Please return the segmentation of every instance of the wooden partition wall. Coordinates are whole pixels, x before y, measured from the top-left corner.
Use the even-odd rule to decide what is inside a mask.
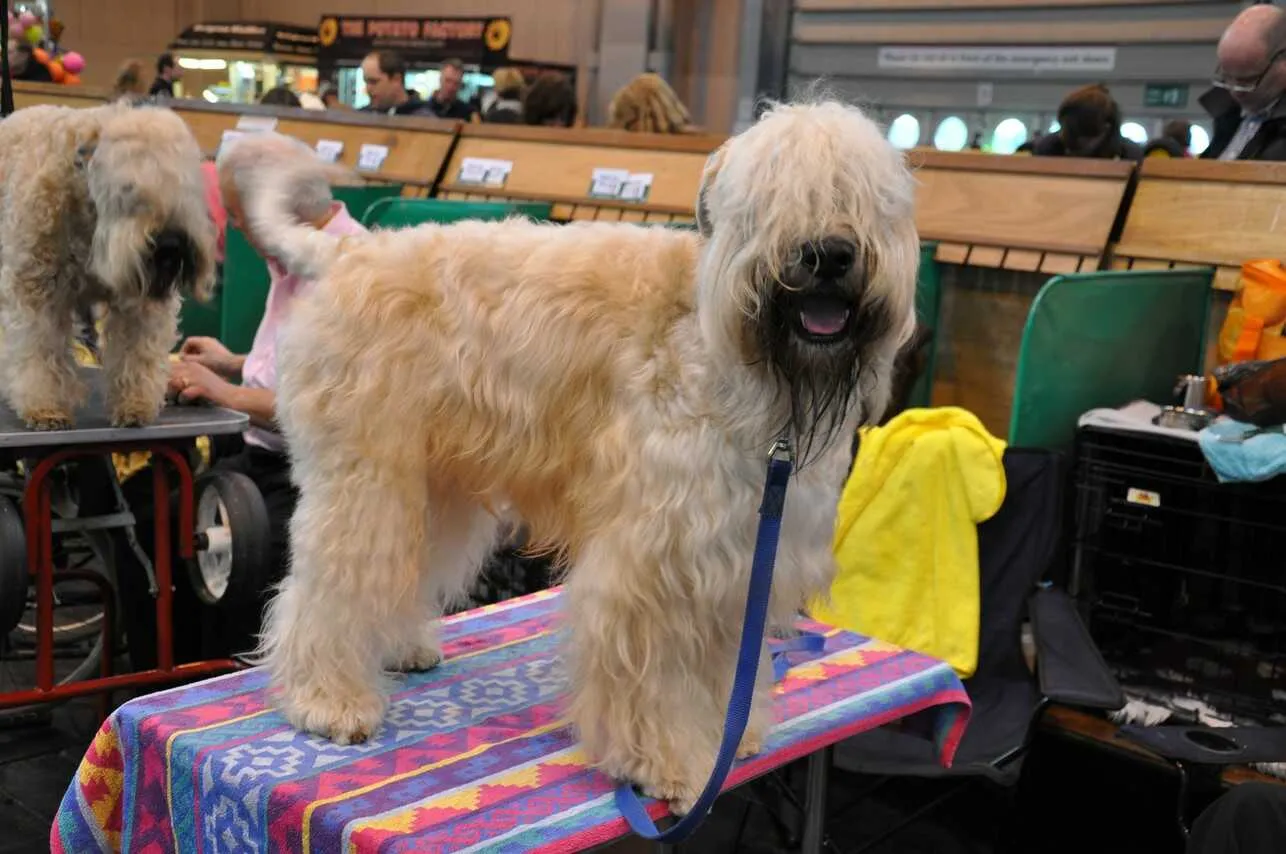
[[[552,218],[559,220],[597,219],[615,221],[692,222],[701,173],[708,156],[726,137],[707,135],[653,135],[598,129],[560,129],[505,125],[465,124],[437,194],[449,199],[539,201],[553,203]],[[639,201],[597,197],[591,192],[595,170],[619,170],[635,175],[649,176],[650,184],[646,197]],[[499,161],[510,169],[502,185],[489,187],[472,180],[466,169],[469,160]]]
[[[1207,340],[1207,368],[1214,366],[1217,331],[1224,319],[1232,295],[1237,289],[1241,265],[1247,261],[1286,257],[1286,164],[1157,159],[1144,161],[1119,241],[1112,252],[1111,266],[1116,269],[1164,269],[1188,266],[1215,266],[1215,291]]]
[[[1020,342],[1030,305],[1040,287],[1053,275],[1100,269],[1134,170],[1130,163],[916,151],[910,155],[918,176],[917,223],[922,239],[938,242],[937,258],[942,264],[942,301],[937,327],[938,353],[933,394],[934,404],[960,406],[973,411],[993,434],[1006,437]]]
[[[46,104],[78,108],[97,106],[107,102],[110,94],[108,90],[81,86],[73,86],[15,81],[13,85],[14,105],[16,110],[41,104]]]

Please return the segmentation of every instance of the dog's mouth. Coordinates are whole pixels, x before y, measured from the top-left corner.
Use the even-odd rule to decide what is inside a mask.
[[[800,337],[811,342],[823,344],[841,341],[848,332],[854,308],[851,302],[837,293],[815,292],[795,295],[790,310],[795,333]]]
[[[155,299],[166,297],[178,288],[185,274],[192,270],[195,262],[193,245],[188,235],[180,231],[168,229],[157,234],[153,240],[153,244],[148,295]]]

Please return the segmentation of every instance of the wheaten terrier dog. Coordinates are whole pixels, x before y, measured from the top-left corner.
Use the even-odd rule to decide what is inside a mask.
[[[918,240],[913,218],[913,176],[877,126],[854,107],[827,102],[777,106],[711,156],[699,192],[698,233],[623,224],[461,223],[337,240],[289,221],[289,174],[266,169],[249,214],[268,248],[291,268],[320,276],[281,335],[278,413],[290,445],[300,498],[292,529],[293,567],[269,609],[262,650],[280,706],[292,724],[346,744],[375,734],[384,711],[383,668],[432,666],[439,658],[433,620],[445,598],[478,568],[497,534],[496,507],[510,507],[542,542],[565,557],[571,718],[588,753],[602,769],[686,810],[701,791],[715,760],[734,672],[768,454],[779,436],[793,441],[799,462],[786,503],[771,608],[773,623],[787,626],[808,598],[827,592],[833,575],[832,527],[855,427],[878,420],[887,401],[894,355],[913,329]],[[769,657],[764,655],[742,755],[757,752],[771,724]]]
[[[104,365],[112,420],[118,426],[144,425],[155,418],[164,401],[167,355],[176,338],[176,319],[182,292],[204,299],[213,281],[214,228],[204,200],[199,145],[179,116],[163,108],[112,105],[86,109],[36,105],[16,112],[0,123],[0,339],[0,387],[10,405],[35,429],[68,427],[86,392],[76,373],[72,350],[73,322],[91,305],[106,304]]]

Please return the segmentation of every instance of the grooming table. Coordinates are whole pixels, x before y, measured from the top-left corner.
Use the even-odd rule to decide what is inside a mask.
[[[100,369],[83,367],[79,370],[91,390],[86,404],[75,415],[73,429],[34,432],[6,405],[0,402],[0,452],[25,460],[28,467],[22,502],[28,568],[37,585],[37,688],[26,691],[0,693],[0,709],[198,677],[235,668],[234,661],[204,662],[174,666],[172,636],[172,579],[170,531],[170,482],[165,461],[173,468],[179,482],[180,554],[187,559],[193,557],[194,533],[193,477],[187,457],[180,448],[181,442],[203,436],[239,433],[248,426],[247,415],[210,406],[167,406],[153,425],[137,428],[113,428],[105,402],[103,377]],[[71,459],[141,451],[152,453],[156,509],[154,570],[156,585],[158,664],[156,669],[112,676],[112,625],[111,599],[105,597],[101,677],[55,686],[53,650],[53,591],[54,579],[50,474],[58,465]],[[132,520],[103,517],[101,527],[120,527]]]
[[[630,835],[613,799],[614,781],[589,768],[560,715],[566,680],[558,654],[560,595],[555,589],[446,618],[441,631],[446,661],[432,672],[401,677],[384,724],[366,744],[343,747],[294,730],[264,702],[265,672],[252,669],[137,699],[120,707],[99,731],[65,796],[51,832],[52,851],[76,854],[92,851],[204,852],[223,851],[325,852],[580,851]],[[792,668],[776,687],[776,724],[762,754],[736,763],[726,786],[730,788],[811,753],[822,758],[809,765],[817,847],[829,746],[851,735],[919,713],[947,766],[967,723],[970,703],[959,680],[947,664],[859,636],[804,621],[800,627],[827,634],[824,652],[791,654]],[[664,804],[648,801],[654,820],[666,814]]]

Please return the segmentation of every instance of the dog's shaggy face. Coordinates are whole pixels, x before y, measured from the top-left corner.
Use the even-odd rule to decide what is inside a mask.
[[[96,139],[80,149],[78,162],[87,172],[88,187],[96,218],[90,264],[91,272],[119,296],[135,295],[154,300],[165,300],[180,292],[206,299],[213,281],[215,233],[205,203],[199,146],[184,122],[175,113],[160,107],[122,108],[106,118]]]
[[[771,373],[771,385],[782,398],[782,430],[794,436],[805,459],[830,444],[860,401],[863,421],[878,420],[886,402],[874,399],[876,368],[889,360],[914,329],[914,300],[919,244],[913,218],[914,181],[902,155],[886,141],[878,126],[855,108],[830,104],[775,107],[747,131],[729,140],[707,163],[698,201],[698,227],[706,239],[699,273],[698,310],[704,337],[724,358],[759,364]]]

